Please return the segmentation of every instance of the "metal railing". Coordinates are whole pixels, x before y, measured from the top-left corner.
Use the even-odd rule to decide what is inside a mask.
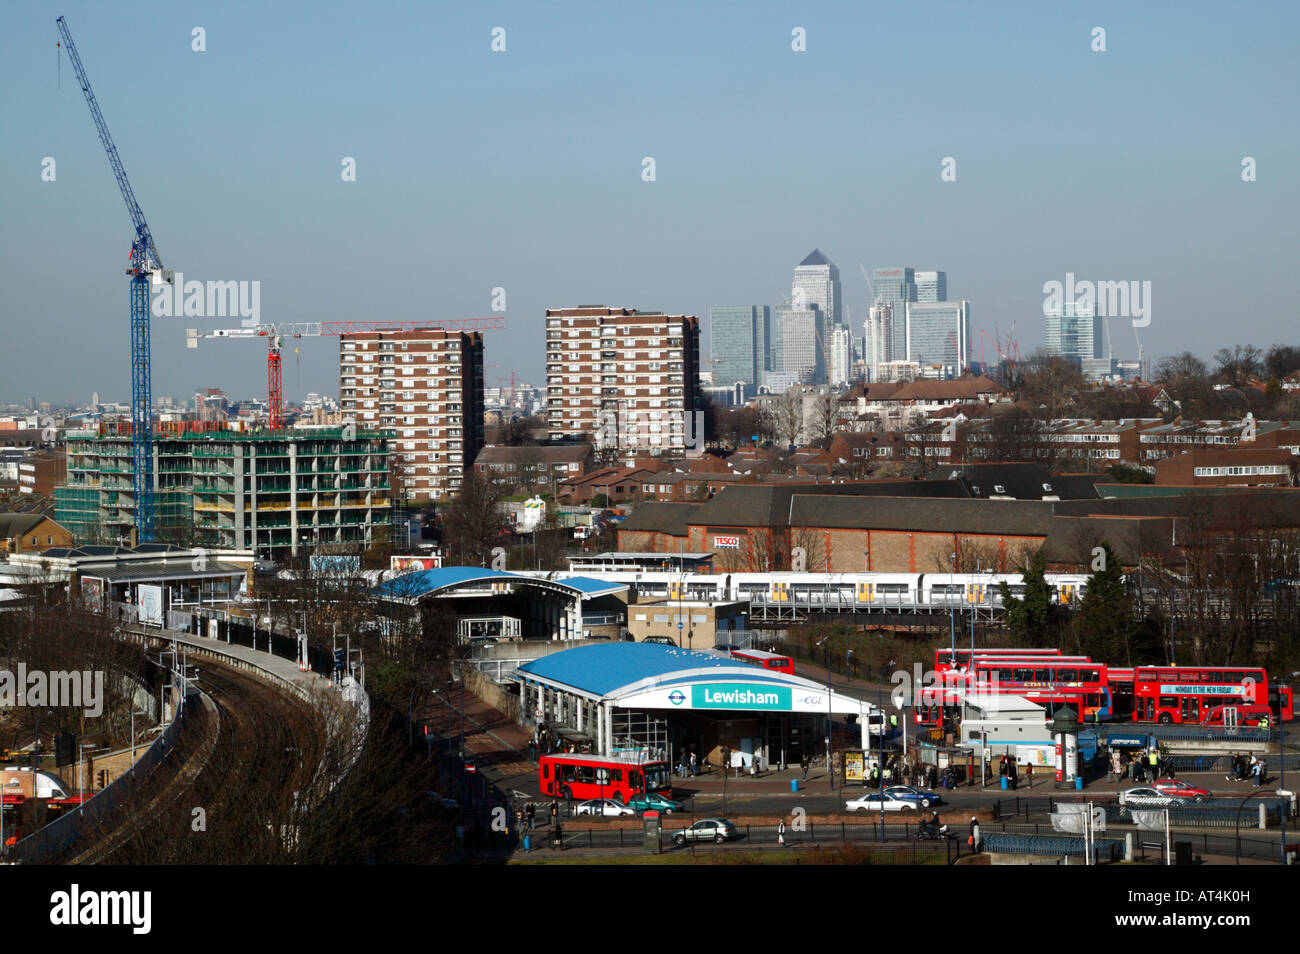
[[[1030,855],[1084,857],[1087,850],[1086,839],[1079,837],[994,832],[982,835],[983,847],[986,852]],[[1124,841],[1114,839],[1094,839],[1092,844],[1095,857],[1101,861],[1116,861],[1124,856]]]

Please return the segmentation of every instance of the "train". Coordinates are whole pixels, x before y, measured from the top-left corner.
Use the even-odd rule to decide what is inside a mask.
[[[698,601],[744,601],[826,609],[860,608],[997,609],[1003,605],[999,583],[1006,582],[1013,597],[1024,598],[1023,574],[906,573],[828,573],[776,571],[763,573],[740,572],[705,574],[624,569],[620,570],[566,571],[527,574],[558,580],[568,577],[586,577],[628,585],[641,596]],[[1076,607],[1086,591],[1088,576],[1084,574],[1045,574],[1053,604]]]

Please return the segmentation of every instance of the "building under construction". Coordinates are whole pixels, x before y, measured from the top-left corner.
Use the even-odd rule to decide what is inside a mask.
[[[320,547],[368,546],[386,535],[391,522],[389,460],[391,432],[334,428],[244,433],[221,429],[161,431],[154,436],[155,531],[159,541],[255,551],[259,557],[280,562]],[[68,483],[55,489],[56,519],[73,532],[78,542],[112,544],[133,542],[135,530],[131,433],[128,425],[105,424],[98,430],[68,431]]]

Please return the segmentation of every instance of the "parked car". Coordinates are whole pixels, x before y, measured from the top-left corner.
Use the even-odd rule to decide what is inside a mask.
[[[686,808],[683,804],[657,793],[637,794],[627,800],[627,806],[639,812],[650,810],[655,810],[665,813],[682,812]]]
[[[636,815],[635,809],[611,799],[589,799],[578,804],[575,811],[575,815],[592,815],[609,816]]]
[[[673,842],[680,847],[688,842],[712,841],[719,844],[738,837],[737,829],[733,823],[725,819],[719,818],[712,818],[699,821],[693,825],[678,832],[673,837]]]
[[[1144,786],[1133,788],[1120,792],[1118,797],[1120,806],[1137,809],[1178,807],[1191,804],[1197,800],[1192,797],[1160,791],[1153,787]]]
[[[662,635],[649,635],[644,638],[643,642],[648,643],[675,646],[677,645],[676,641],[670,636]]]
[[[928,808],[932,805],[940,804],[944,801],[939,794],[931,791],[919,789],[913,786],[897,785],[885,788],[886,793],[902,799],[911,801],[923,808]]]
[[[878,795],[874,793],[868,793],[846,802],[846,811],[851,812],[861,810],[876,812],[882,811],[882,800],[884,811],[890,811],[901,812],[918,810],[918,806],[914,801],[897,796],[887,791]]]
[[[1152,783],[1151,787],[1162,793],[1191,797],[1196,801],[1201,801],[1212,796],[1212,792],[1196,787],[1183,780],[1177,779],[1161,779]]]

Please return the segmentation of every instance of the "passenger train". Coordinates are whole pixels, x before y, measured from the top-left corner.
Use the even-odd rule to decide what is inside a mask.
[[[786,572],[702,574],[632,570],[558,571],[538,575],[551,579],[582,576],[628,585],[641,596],[698,601],[749,601],[755,603],[831,609],[895,607],[929,609],[969,608],[996,609],[1003,606],[999,583],[1006,582],[1013,597],[1023,598],[1025,588],[1022,574],[985,574],[911,573],[906,574]],[[1076,606],[1086,590],[1087,574],[1046,574],[1054,605]]]

